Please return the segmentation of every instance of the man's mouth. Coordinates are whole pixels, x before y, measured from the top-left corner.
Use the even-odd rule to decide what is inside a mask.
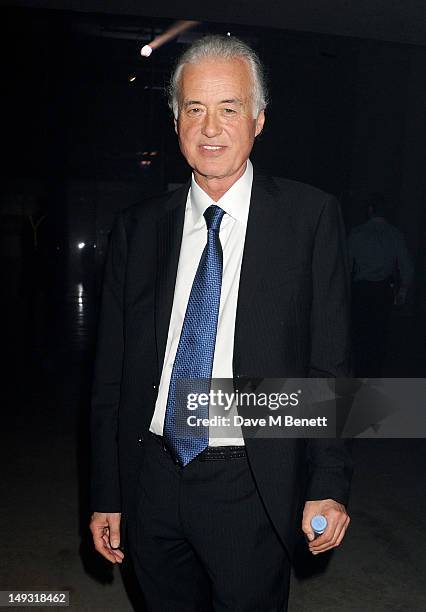
[[[223,149],[226,147],[219,145],[200,145],[200,148],[206,151],[218,151]]]

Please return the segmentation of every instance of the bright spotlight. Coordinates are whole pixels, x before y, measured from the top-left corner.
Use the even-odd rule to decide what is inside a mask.
[[[152,53],[153,50],[151,46],[149,45],[145,45],[141,50],[141,55],[144,57],[149,57]]]
[[[85,243],[83,242],[81,242],[77,244],[78,248],[79,249],[83,249],[85,247]]]
[[[148,44],[142,47],[140,52],[142,56],[146,58],[150,56],[153,50],[157,49],[164,44],[170,41],[177,36],[182,33],[193,27],[197,26],[200,22],[196,21],[181,20],[176,22],[167,30],[161,34],[157,36]]]

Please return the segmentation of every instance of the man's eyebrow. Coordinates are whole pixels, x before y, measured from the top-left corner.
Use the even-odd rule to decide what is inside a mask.
[[[186,101],[185,101],[183,106],[186,107],[193,105],[200,105],[204,104],[200,101],[194,100],[188,100]]]
[[[233,104],[242,105],[243,103],[242,99],[236,98],[232,98],[230,99],[221,100],[218,104]],[[198,100],[188,100],[183,103],[184,108],[185,108],[192,105],[203,105],[203,102],[202,102]]]
[[[243,103],[243,101],[241,99],[237,98],[231,98],[233,99],[229,99],[223,100],[219,103],[222,104],[235,104],[242,105]]]

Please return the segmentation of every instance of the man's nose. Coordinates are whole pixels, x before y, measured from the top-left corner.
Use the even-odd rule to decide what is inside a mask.
[[[217,136],[221,133],[222,129],[219,119],[215,113],[211,113],[207,112],[205,116],[202,127],[202,134],[210,138]]]

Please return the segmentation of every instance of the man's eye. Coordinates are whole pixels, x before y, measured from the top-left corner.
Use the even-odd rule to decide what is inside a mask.
[[[190,108],[188,111],[188,113],[193,115],[198,114],[201,112],[201,109],[197,107],[193,107],[195,108]]]
[[[225,115],[226,114],[235,114],[236,112],[236,110],[231,108],[224,108]]]

